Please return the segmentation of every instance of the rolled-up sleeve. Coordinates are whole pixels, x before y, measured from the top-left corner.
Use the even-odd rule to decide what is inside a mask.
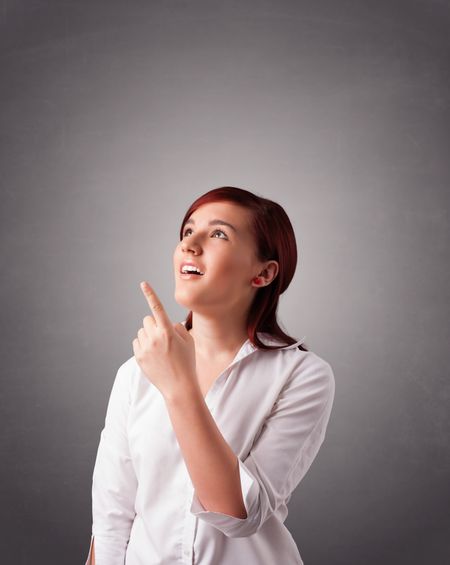
[[[257,528],[257,522],[259,515],[259,486],[254,476],[249,471],[241,459],[238,458],[242,497],[246,508],[247,518],[240,518],[223,513],[206,510],[197,496],[194,489],[190,512],[194,515],[206,521],[221,531],[229,537],[243,537],[255,532]]]
[[[240,518],[223,513],[206,510],[194,492],[190,509],[191,513],[210,524],[229,537],[245,537],[256,533],[283,503],[287,503],[292,493],[309,469],[324,439],[334,399],[335,387],[334,375],[330,364],[310,351],[309,357],[304,358],[293,371],[280,393],[269,415],[263,424],[261,432],[249,453],[244,459],[238,458],[241,483],[241,491],[247,514],[247,518]]]
[[[135,500],[137,488],[137,481],[130,454],[127,436],[127,421],[130,402],[130,373],[127,369],[129,365],[123,364],[117,372],[112,388],[107,409],[104,428],[101,433],[92,479],[92,525],[91,544],[86,563],[88,565],[92,551],[92,545],[94,541],[95,559],[96,565],[124,565],[126,549],[135,515]]]

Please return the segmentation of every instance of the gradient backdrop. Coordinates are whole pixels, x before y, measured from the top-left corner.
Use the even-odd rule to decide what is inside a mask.
[[[291,498],[288,526],[307,565],[441,565],[450,562],[449,258],[450,2],[440,1],[359,0],[271,1],[43,1],[5,0],[1,3],[0,56],[2,373],[1,380],[1,563],[73,565],[85,563],[91,532],[91,476],[109,395],[117,368],[133,354],[131,343],[149,310],[138,283],[145,278],[154,286],[173,321],[183,320],[186,313],[173,299],[172,252],[178,240],[179,223],[190,202],[205,191],[224,184],[242,187],[279,202],[287,210],[297,234],[299,259],[296,276],[280,303],[279,315],[284,327],[333,365],[337,395],[326,439],[314,464]]]

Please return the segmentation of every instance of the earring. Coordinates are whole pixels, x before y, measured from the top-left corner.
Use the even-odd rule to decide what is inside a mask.
[[[253,280],[256,284],[260,284],[260,279],[259,277],[255,277]]]

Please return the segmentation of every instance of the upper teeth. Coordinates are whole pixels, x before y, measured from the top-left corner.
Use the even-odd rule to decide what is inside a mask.
[[[189,272],[187,271],[193,272],[197,272],[201,274],[203,274],[197,267],[190,265],[184,265],[182,268],[182,272]]]

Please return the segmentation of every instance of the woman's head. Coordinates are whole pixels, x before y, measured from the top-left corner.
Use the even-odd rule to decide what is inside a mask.
[[[256,332],[267,332],[289,344],[297,341],[283,332],[277,323],[276,314],[279,297],[288,287],[294,275],[297,261],[297,250],[295,236],[292,225],[284,209],[277,203],[244,189],[233,187],[221,187],[210,190],[195,200],[188,209],[181,223],[180,241],[175,250],[173,258],[176,284],[175,297],[177,302],[190,309],[186,322],[186,329],[192,328],[192,312],[235,312],[244,313],[248,337],[253,344],[262,348],[269,348],[257,338]],[[203,275],[182,275],[179,268],[184,261],[190,262],[199,267]]]

